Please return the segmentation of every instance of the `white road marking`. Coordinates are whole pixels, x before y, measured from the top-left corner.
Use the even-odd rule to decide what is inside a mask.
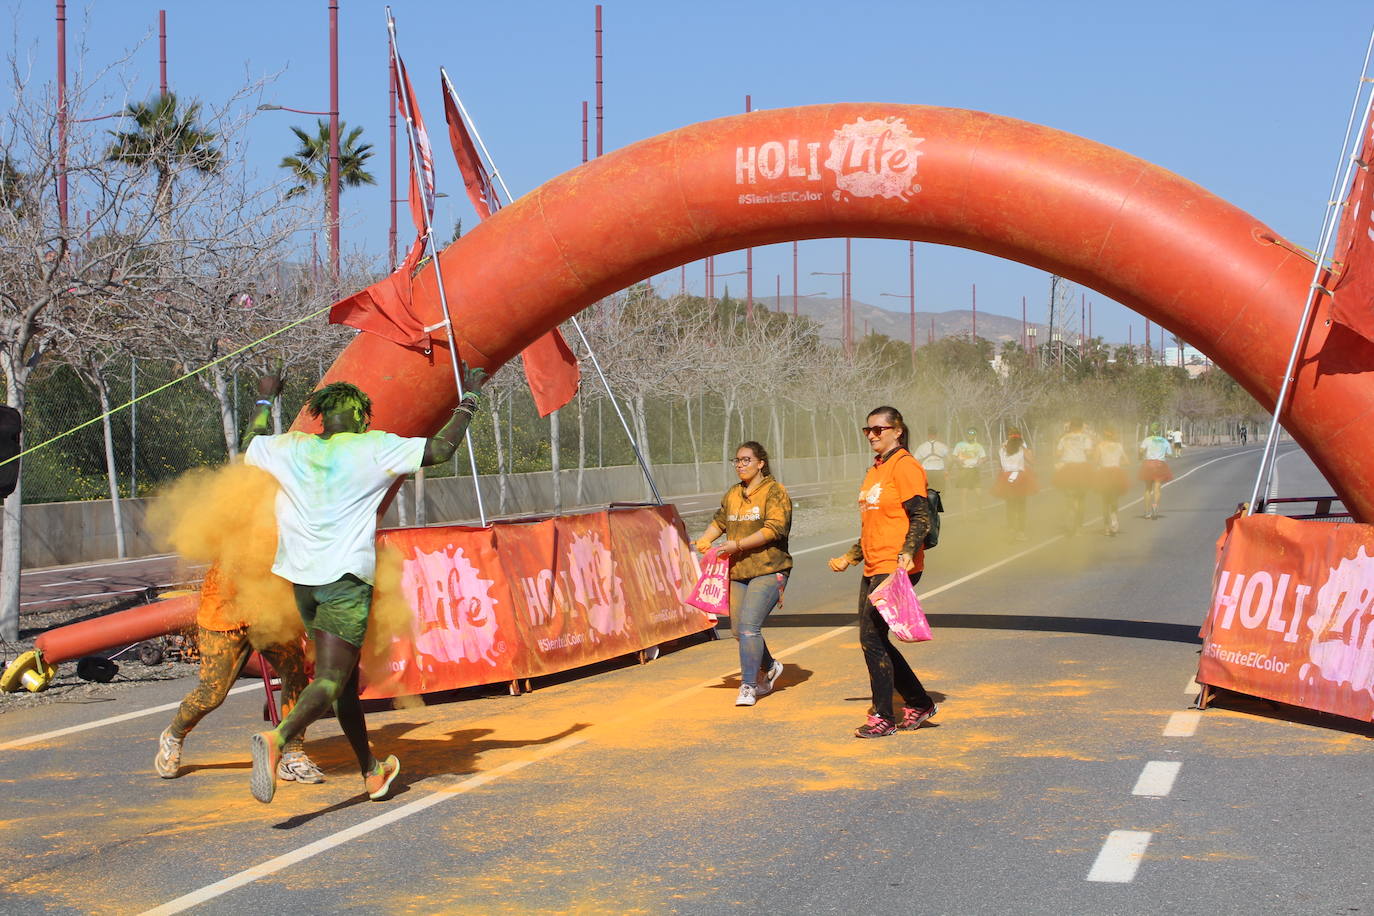
[[[1117,830],[1109,834],[1087,877],[1087,881],[1114,883],[1128,883],[1132,881],[1152,837],[1152,832]]]
[[[108,581],[111,577],[94,577],[86,579],[57,581],[57,582],[41,583],[37,586],[42,588],[60,587],[70,585],[86,584],[95,582]]]
[[[175,709],[181,705],[179,701],[114,716],[78,725],[16,739],[0,744],[0,751],[11,749],[129,720]],[[230,689],[229,695],[255,690],[263,690],[261,682],[238,686]]]
[[[1201,685],[1196,680],[1196,675],[1190,676],[1183,692],[1186,694],[1195,694],[1201,691]]]
[[[83,569],[90,569],[110,566],[129,565],[176,557],[176,554],[161,554],[129,559],[74,564],[63,566],[37,568],[23,571],[22,575],[37,575],[47,572],[56,572]]]
[[[1194,735],[1200,722],[1201,712],[1197,710],[1175,711],[1168,719],[1163,730],[1163,737],[1190,737]]]
[[[593,727],[577,736],[557,742],[527,757],[512,761],[394,809],[211,884],[145,912],[144,916],[178,913],[231,891],[414,814],[590,740],[598,730],[611,728],[622,720],[640,717],[647,712],[668,706],[703,690],[719,686],[721,680],[739,672],[735,668],[642,707],[633,712]],[[945,591],[1052,543],[1061,537],[1055,537],[968,575],[919,595],[923,600]],[[846,625],[830,630],[774,654],[779,657],[790,655],[853,630],[855,625]]]
[[[1151,761],[1146,763],[1132,791],[1132,795],[1159,798],[1169,796],[1181,767],[1181,761]]]
[[[88,598],[106,597],[146,591],[150,586],[141,586],[132,588],[118,589],[74,596],[56,596],[46,599],[40,599],[21,602],[21,607],[39,604],[49,604],[62,601],[73,601]],[[151,586],[153,588],[166,588],[171,583]]]

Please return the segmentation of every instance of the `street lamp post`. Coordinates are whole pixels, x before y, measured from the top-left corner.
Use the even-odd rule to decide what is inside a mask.
[[[330,86],[329,212],[327,218],[329,222],[331,270],[333,279],[337,284],[340,274],[340,208],[339,168],[340,164],[338,54],[338,0],[328,0],[329,18]]]
[[[825,272],[815,271],[811,272],[811,276],[837,276],[841,278],[842,288],[841,296],[842,312],[842,341],[846,355],[852,355],[852,347],[851,316],[849,304],[850,275],[848,270],[839,272]]]
[[[337,111],[319,111],[299,109],[275,104],[259,104],[256,109],[260,111],[286,111],[299,114],[330,118],[330,153],[326,197],[327,212],[326,219],[328,225],[332,279],[337,282],[339,275],[340,234],[339,229],[339,171],[338,124]],[[337,102],[337,87],[334,88],[333,101]],[[331,0],[335,5],[338,0]]]

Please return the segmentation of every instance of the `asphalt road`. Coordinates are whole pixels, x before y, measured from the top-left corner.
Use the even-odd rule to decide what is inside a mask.
[[[849,527],[794,541],[797,569],[766,637],[787,666],[778,691],[751,709],[733,707],[738,658],[731,640],[683,645],[645,666],[625,664],[548,682],[521,698],[494,694],[368,715],[375,747],[404,761],[393,800],[366,802],[348,750],[332,720],[310,730],[311,750],[330,776],[322,786],[283,785],[271,807],[249,797],[247,739],[258,723],[259,700],[250,681],[188,739],[183,777],[160,781],[150,770],[157,735],[189,681],[147,684],[108,702],[16,709],[0,717],[1,817],[9,854],[0,860],[0,912],[241,912],[1126,913],[1348,913],[1373,903],[1362,828],[1371,820],[1369,727],[1234,698],[1201,714],[1189,711],[1198,649],[1195,632],[1207,605],[1214,542],[1228,510],[1248,495],[1259,449],[1193,449],[1177,462],[1159,521],[1143,520],[1138,503],[1124,511],[1120,538],[1062,534],[1057,493],[1034,499],[1030,543],[1005,538],[999,505],[949,514],[920,588],[936,639],[905,650],[941,708],[923,730],[867,742],[850,737],[867,708],[867,683],[852,621],[857,574],[831,574],[823,564],[855,536]],[[1279,492],[1309,496],[1327,489],[1299,452],[1279,461]]]

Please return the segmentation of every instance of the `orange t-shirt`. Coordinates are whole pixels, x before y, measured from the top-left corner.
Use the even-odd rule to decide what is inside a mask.
[[[212,566],[207,570],[201,589],[201,601],[197,616],[197,625],[205,629],[222,632],[236,630],[246,626],[246,622],[237,614],[232,600],[233,592],[232,586],[222,580],[218,566]]]
[[[885,460],[868,470],[859,495],[861,519],[860,545],[864,556],[864,574],[870,576],[890,573],[896,570],[896,560],[905,542],[909,527],[909,521],[903,503],[914,496],[928,496],[926,473],[920,463],[904,448],[899,448]],[[914,558],[913,571],[923,570],[923,549],[918,549]]]

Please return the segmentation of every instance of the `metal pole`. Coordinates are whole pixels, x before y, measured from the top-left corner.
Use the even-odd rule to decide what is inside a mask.
[[[460,400],[464,395],[458,352],[451,313],[448,304],[437,248],[433,237],[432,222],[427,206],[422,203],[419,209],[424,215],[426,239],[436,277],[436,284],[443,313],[445,329],[457,394]],[[420,159],[418,153],[412,116],[414,106],[399,78],[400,73],[399,58],[396,44],[395,25],[388,5],[386,10],[392,62],[397,74],[398,91],[405,99],[405,117],[409,150],[412,164],[418,166]],[[480,486],[470,427],[465,434],[473,480],[474,490],[481,526],[486,528],[487,522]]]
[[[795,240],[792,244],[792,278],[793,282],[792,299],[792,314],[795,319],[798,315],[798,244]]]
[[[752,321],[754,301],[753,296],[753,268],[752,247],[746,249],[746,322]],[[751,95],[745,94],[745,113],[750,113],[752,109],[752,100]]]
[[[58,154],[57,187],[60,228],[65,232],[68,222],[67,136],[68,126],[68,118],[66,94],[66,29],[65,0],[56,0],[57,70],[58,83],[57,96],[58,136]]]
[[[1023,317],[1021,340],[1021,345],[1024,351],[1028,347],[1027,334],[1027,301],[1025,296],[1023,296],[1022,307]]]
[[[137,406],[138,402],[137,389],[137,358],[131,355],[130,392],[130,496],[137,498]]]
[[[388,54],[389,92],[388,96],[390,163],[390,216],[389,239],[390,270],[394,272],[397,266],[398,226],[396,113],[397,107],[397,74]]]
[[[161,9],[158,14],[159,26],[160,72],[160,94],[165,97],[168,93],[167,56],[166,9]]]
[[[330,81],[329,168],[328,178],[330,263],[332,281],[337,285],[340,275],[340,163],[339,132],[338,31],[338,0],[328,0],[329,29]]]
[[[775,305],[775,309],[778,313],[782,311],[781,296],[781,275],[779,272],[776,276]]]
[[[845,267],[843,289],[843,307],[845,322],[845,341],[846,353],[852,355],[853,345],[852,296],[852,242],[851,238],[845,238]]]
[[[915,296],[914,242],[909,242],[909,296],[910,300],[909,323],[909,331],[911,352],[914,359],[916,351],[916,321]]]
[[[588,102],[584,100],[581,104],[582,110],[582,133],[581,137],[582,157],[582,163],[585,164],[588,160]]]
[[[976,346],[977,334],[976,326],[977,320],[976,287],[976,282],[972,286],[972,340]]]
[[[603,152],[603,60],[602,4],[597,4],[595,8],[595,68],[596,134],[596,156],[600,157]]]

